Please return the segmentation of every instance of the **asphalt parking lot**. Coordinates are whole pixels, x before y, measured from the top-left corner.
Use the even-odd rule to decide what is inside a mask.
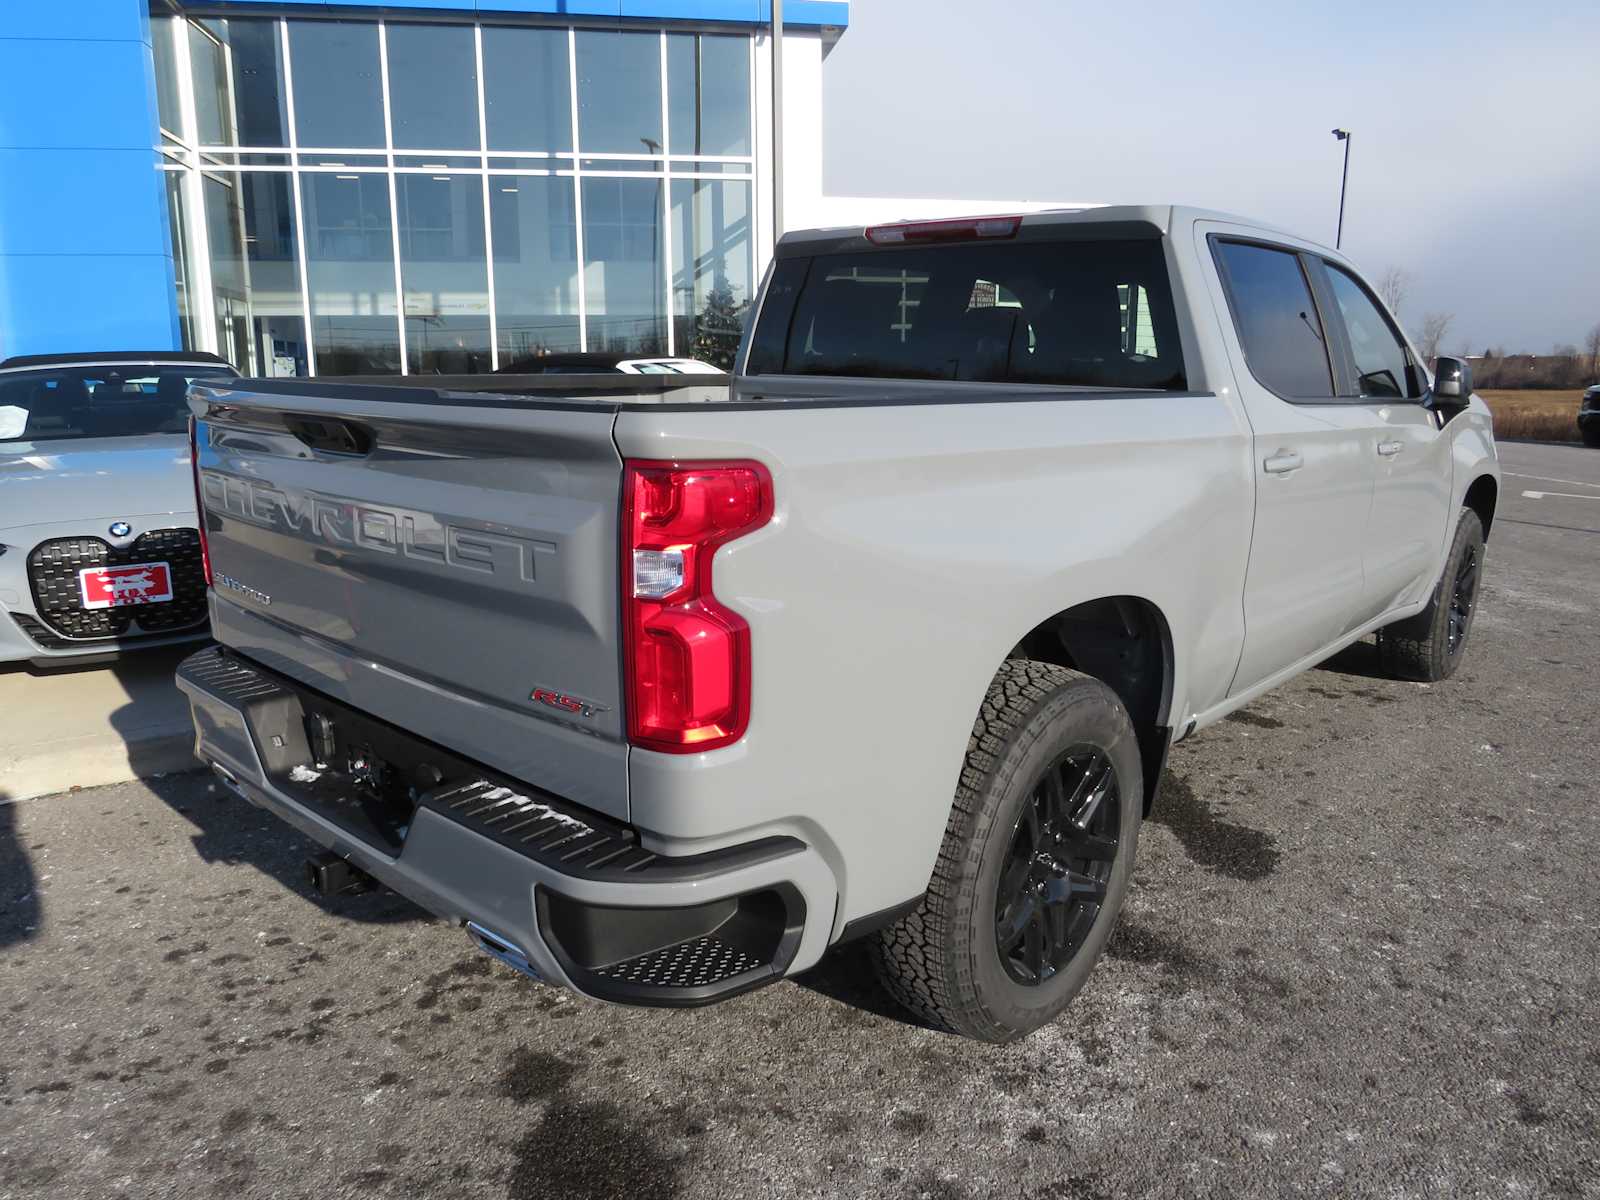
[[[1131,903],[1097,975],[1059,1023],[1012,1047],[980,1046],[906,1023],[874,988],[857,953],[839,952],[812,974],[714,1009],[682,1013],[600,1007],[530,983],[469,949],[464,936],[389,895],[320,902],[298,876],[307,846],[286,828],[193,774],[0,805],[0,1197],[633,1197],[1107,1197],[1130,1195],[1600,1196],[1600,744],[1594,736],[1600,673],[1600,452],[1511,444],[1474,644],[1457,680],[1430,687],[1376,678],[1370,647],[1358,646],[1175,750],[1163,800],[1144,829]]]

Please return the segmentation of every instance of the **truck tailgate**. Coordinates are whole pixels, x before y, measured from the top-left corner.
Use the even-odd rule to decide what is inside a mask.
[[[621,463],[612,438],[615,405],[602,402],[541,403],[481,396],[457,399],[401,388],[304,384],[195,389],[197,459],[214,581],[212,616],[217,640],[315,689],[507,774],[626,820],[627,768],[622,722],[618,579],[618,515]]]

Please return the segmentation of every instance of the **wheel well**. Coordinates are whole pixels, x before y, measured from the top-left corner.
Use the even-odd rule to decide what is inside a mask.
[[[1467,490],[1464,501],[1465,506],[1474,510],[1480,518],[1486,539],[1493,520],[1497,500],[1498,487],[1492,476],[1484,475],[1474,480]]]
[[[1139,739],[1145,778],[1145,809],[1147,813],[1156,793],[1170,740],[1168,721],[1173,672],[1173,653],[1169,627],[1161,611],[1145,599],[1119,595],[1086,602],[1059,613],[1040,623],[1020,641],[1011,656],[1048,662],[1084,672],[1104,682],[1119,696],[1129,713]]]

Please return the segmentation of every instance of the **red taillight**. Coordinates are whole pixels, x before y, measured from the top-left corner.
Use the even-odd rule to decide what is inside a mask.
[[[1010,215],[899,223],[869,227],[864,234],[870,242],[881,245],[915,243],[927,243],[1006,238],[1014,237],[1020,227],[1022,215]]]
[[[629,460],[624,471],[622,525],[624,532],[622,572],[628,735],[634,745],[671,753],[693,753],[729,745],[744,735],[750,716],[751,660],[749,627],[744,619],[718,602],[713,590],[712,565],[717,548],[767,524],[774,508],[770,473],[760,463],[744,461],[684,463]]]
[[[206,528],[200,472],[196,418],[192,414],[188,421],[188,432],[196,506],[197,526],[200,542],[205,583],[208,588],[213,586],[213,577]]]

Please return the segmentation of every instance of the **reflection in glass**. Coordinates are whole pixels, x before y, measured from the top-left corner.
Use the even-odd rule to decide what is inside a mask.
[[[479,149],[475,38],[468,26],[390,24],[386,28],[392,130],[394,146],[421,149]]]
[[[223,16],[182,19],[152,17],[156,93],[163,127],[219,149],[200,158],[201,174],[166,173],[177,313],[184,344],[216,344],[243,369],[264,374],[398,371],[403,344],[410,371],[488,370],[492,282],[500,360],[581,348],[580,292],[587,299],[590,349],[660,355],[673,332],[680,352],[727,363],[754,284],[751,207],[750,163],[693,163],[687,156],[745,158],[753,154],[749,37],[633,31],[397,22]],[[386,39],[395,156],[387,155],[381,50]],[[193,110],[181,111],[177,62],[187,49]],[[194,291],[207,266],[190,242],[209,245],[213,295]],[[676,175],[668,197],[661,176],[669,133]],[[632,176],[574,180],[580,147],[586,169]],[[294,171],[253,172],[247,167],[288,167],[291,139],[300,151]],[[494,154],[487,183],[478,175],[480,147]],[[510,175],[519,169],[568,175]],[[297,178],[304,211],[295,212]]]
[[[224,47],[199,25],[190,23],[186,25],[188,31],[190,60],[197,122],[197,133],[200,144],[233,145],[232,109],[228,93],[227,67]]]
[[[752,223],[752,184],[742,181],[702,180],[673,180],[672,187],[673,304],[676,353],[731,369],[753,295],[754,263]]]
[[[298,139],[302,147],[383,147],[385,142],[378,27],[375,23],[297,20],[288,22]]]
[[[557,177],[490,176],[489,185],[495,280],[496,315],[501,367],[528,356],[580,350],[575,198],[573,179]]]
[[[485,106],[488,146],[493,151],[567,151],[571,149],[571,98],[568,36],[565,30],[516,28],[485,26],[482,31]]]
[[[402,175],[397,178],[401,267],[409,372],[418,373],[465,374],[491,371],[487,277],[481,177],[473,176]]]
[[[286,95],[283,84],[282,45],[276,21],[269,19],[229,18],[205,20],[204,25],[217,39],[228,46],[231,57],[231,107],[238,145],[266,147],[287,146],[288,130]]]
[[[219,352],[247,375],[272,376],[306,375],[307,362],[290,180],[279,173],[207,174],[203,181]]]
[[[151,35],[160,127],[175,136],[182,136],[184,131],[178,93],[178,70],[173,42],[174,29],[183,34],[183,26],[176,18],[151,18]]]
[[[174,170],[163,172],[175,282],[176,304],[182,349],[196,349],[190,303],[189,270],[189,243],[187,219],[183,198],[183,184],[187,172]]]
[[[591,178],[582,180],[583,233],[585,248],[584,276],[589,350],[636,354],[664,354],[666,337],[661,246],[662,188],[661,180]]]
[[[345,174],[309,173],[302,180],[308,276],[317,372],[323,375],[398,373],[400,362],[388,181],[382,174]]]
[[[347,151],[341,151],[330,153],[300,153],[299,162],[301,166],[317,166],[342,167],[354,169],[371,167],[381,169],[387,165],[387,156],[383,154],[354,154]]]
[[[750,40],[742,37],[687,34],[667,35],[670,148],[674,154],[718,156],[750,156]]]
[[[579,133],[579,147],[583,152],[660,153],[662,141],[660,43],[658,34],[609,31],[578,31],[576,37]]]

